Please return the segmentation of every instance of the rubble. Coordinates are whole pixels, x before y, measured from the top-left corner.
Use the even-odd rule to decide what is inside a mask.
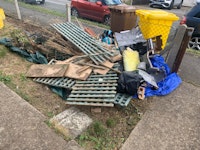
[[[60,94],[68,105],[78,105],[115,107],[113,106],[118,105],[123,107],[127,106],[133,97],[136,97],[143,100],[146,96],[159,95],[164,95],[169,93],[177,87],[181,83],[181,79],[175,73],[171,72],[169,66],[165,62],[164,58],[159,54],[165,45],[168,34],[161,32],[151,33],[149,36],[147,28],[143,23],[146,18],[142,18],[139,22],[139,27],[130,30],[119,32],[121,33],[115,32],[113,36],[106,35],[107,31],[104,31],[104,38],[108,37],[116,44],[112,46],[112,42],[104,40],[104,42],[108,42],[111,46],[101,42],[96,38],[96,34],[92,33],[91,29],[83,27],[79,22],[80,28],[71,22],[51,24],[51,25],[59,34],[54,34],[48,31],[44,31],[53,37],[49,37],[37,33],[21,35],[21,32],[14,32],[14,38],[15,46],[27,49],[29,53],[36,53],[36,49],[46,56],[49,62],[48,64],[35,64],[31,66],[26,74],[27,77],[31,77],[35,81],[49,86],[54,89],[53,91],[61,90],[65,92],[65,95]],[[187,28],[180,27],[177,36],[178,38],[180,33],[183,40]],[[170,68],[175,60],[180,63],[180,58],[168,58],[167,61],[170,62]],[[143,10],[136,13],[141,17],[143,16],[139,13],[149,13]],[[169,84],[165,84],[165,81],[169,83],[173,81],[172,88]],[[182,45],[180,39],[175,39],[179,42],[179,47]],[[171,16],[173,21],[177,19],[175,16]],[[179,48],[178,47],[174,45],[173,49]],[[22,39],[26,41],[24,44],[21,40]],[[186,49],[186,45],[181,47]],[[169,57],[172,57],[172,53],[170,53]],[[185,31],[184,34],[180,31]],[[168,61],[173,59],[173,62]],[[166,30],[171,28],[169,26]],[[189,35],[185,38],[188,39]],[[177,54],[181,52],[176,52]]]

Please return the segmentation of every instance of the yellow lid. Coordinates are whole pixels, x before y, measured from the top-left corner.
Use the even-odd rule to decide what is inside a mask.
[[[168,20],[172,20],[174,21],[179,20],[179,17],[172,13],[166,12],[168,11],[158,10],[150,10],[138,9],[140,10],[136,10],[136,15],[144,17],[146,19],[157,19]]]

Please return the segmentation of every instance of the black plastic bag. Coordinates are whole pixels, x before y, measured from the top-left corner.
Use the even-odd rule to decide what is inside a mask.
[[[126,93],[131,95],[135,95],[137,92],[138,88],[144,81],[142,77],[142,76],[139,75],[137,71],[125,71],[121,73],[119,77],[118,83],[117,92],[122,93]]]

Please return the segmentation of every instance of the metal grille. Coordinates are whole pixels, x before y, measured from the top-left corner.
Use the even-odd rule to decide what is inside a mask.
[[[64,88],[71,89],[76,82],[74,79],[66,78],[67,77],[57,78],[53,78],[42,77],[38,78],[34,78],[33,81],[34,81],[48,85],[54,86],[56,87],[60,87]]]
[[[71,105],[78,105],[91,106],[103,106],[110,107],[114,107],[114,104],[112,103],[98,102],[81,102],[67,101],[66,104]]]
[[[94,102],[90,101],[67,101],[66,104],[73,105],[80,105],[95,106],[105,106],[112,107],[115,105],[113,104],[119,105],[123,107],[127,106],[132,98],[132,96],[122,93],[117,93],[114,98],[114,102],[113,103],[111,102],[106,102],[98,101]]]
[[[114,104],[119,105],[125,107],[123,106],[127,106],[132,98],[132,96],[122,93],[117,93],[115,97]]]
[[[110,58],[116,55],[116,53],[113,53],[103,47],[100,42],[91,37],[91,36],[82,30],[77,26],[74,24],[70,22],[66,22],[68,23],[52,24],[51,26],[55,29],[62,35],[71,42],[75,45],[85,54],[89,56],[94,63],[98,65],[102,63],[107,60],[108,60],[112,59]],[[97,54],[99,55],[96,55]]]
[[[76,81],[76,83],[72,89],[72,91],[68,98],[67,99],[67,104],[80,105],[100,106],[114,106],[114,100],[116,93],[116,89],[118,77],[117,74],[111,71],[108,74],[104,75],[96,75],[92,74],[87,80],[88,81]]]

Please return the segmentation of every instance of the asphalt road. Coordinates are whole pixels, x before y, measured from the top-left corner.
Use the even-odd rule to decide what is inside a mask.
[[[38,5],[38,7],[42,7],[52,10],[62,13],[66,13],[66,4],[70,2],[69,0],[46,0],[45,4],[43,5]],[[6,0],[0,0],[0,7],[3,7],[5,9],[7,8],[9,10],[9,14],[10,12],[15,14],[16,12],[16,8],[15,10],[14,4],[11,4],[7,2],[4,1]],[[171,10],[166,10],[168,9],[164,10],[170,12],[174,13],[181,18],[182,18],[182,16],[191,8],[187,7],[182,7],[181,9],[177,9],[175,8]],[[137,9],[154,9],[152,8],[151,8],[147,5],[135,5]],[[22,16],[28,16],[26,11],[22,8],[20,7],[22,10],[21,9]],[[32,16],[31,13],[30,16]]]
[[[70,0],[46,0],[46,4],[42,7],[44,7],[56,10],[62,12],[66,11],[65,10],[65,7],[62,7],[67,5],[65,4],[70,2]],[[175,8],[171,10],[169,10],[165,9],[165,11],[171,12],[176,14],[177,16],[182,17],[188,10],[189,9],[191,8],[187,7],[182,7],[181,9],[177,9]],[[151,8],[147,5],[141,6],[143,5],[135,5],[136,7],[141,8],[150,9],[154,9],[152,8]]]

